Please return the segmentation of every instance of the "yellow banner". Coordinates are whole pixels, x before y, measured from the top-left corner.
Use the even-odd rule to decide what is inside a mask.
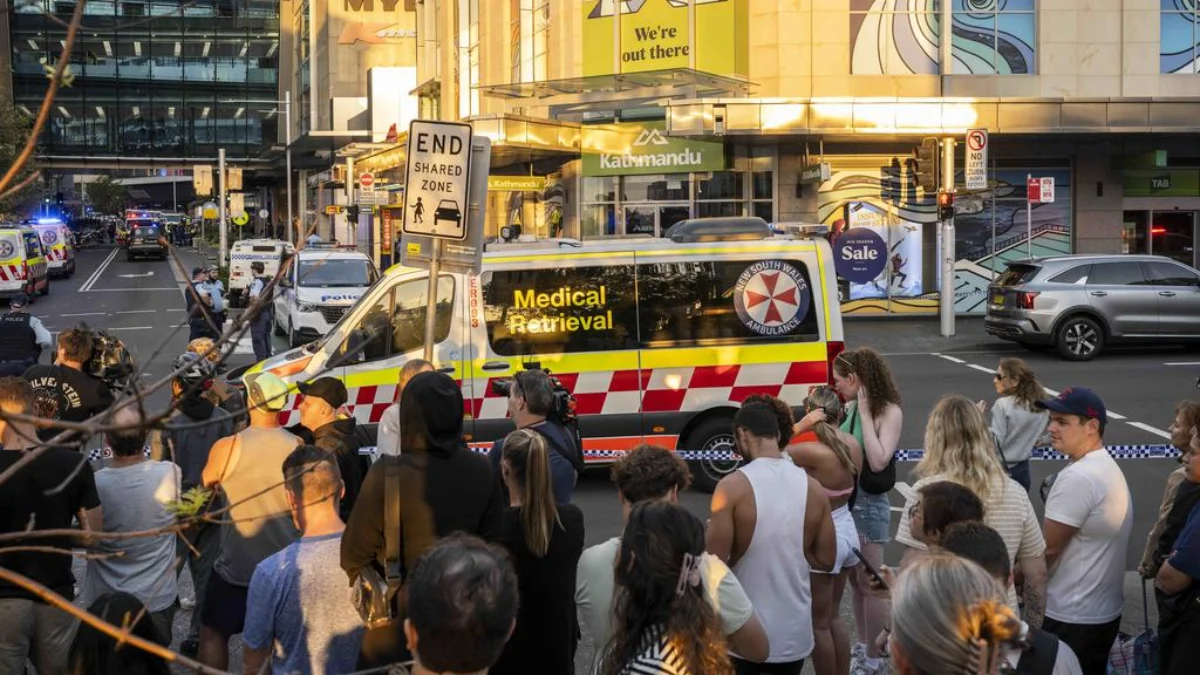
[[[488,175],[488,191],[527,191],[540,192],[545,189],[546,181],[546,176],[496,176]]]
[[[584,76],[642,72],[690,67],[690,49],[696,48],[695,68],[699,71],[723,75],[746,75],[748,62],[748,0],[625,0],[621,3],[619,56],[614,43],[615,0],[583,0]],[[689,1],[695,4],[696,34],[693,41],[689,31]]]

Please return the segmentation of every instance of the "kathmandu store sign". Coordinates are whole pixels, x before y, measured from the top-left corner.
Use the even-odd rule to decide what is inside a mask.
[[[662,122],[584,126],[582,130],[583,173],[587,176],[640,175],[719,171],[726,169],[723,141],[700,141],[667,136]]]

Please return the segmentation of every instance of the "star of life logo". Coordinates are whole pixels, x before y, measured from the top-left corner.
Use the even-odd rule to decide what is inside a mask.
[[[738,278],[733,295],[737,313],[742,322],[753,332],[766,336],[780,336],[789,334],[799,326],[807,315],[811,302],[811,291],[804,277],[793,265],[777,260],[768,260],[755,263],[747,267]]]
[[[54,244],[57,240],[57,233],[53,230],[47,230],[42,233],[41,237],[43,242],[47,244]]]
[[[8,258],[12,256],[14,252],[14,247],[12,243],[8,241],[0,241],[0,258]]]

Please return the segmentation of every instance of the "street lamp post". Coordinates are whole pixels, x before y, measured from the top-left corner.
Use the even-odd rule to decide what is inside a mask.
[[[224,100],[219,103],[238,104],[262,104],[283,105],[286,130],[285,134],[286,176],[287,186],[286,190],[287,198],[287,214],[288,220],[285,227],[291,228],[293,213],[293,187],[291,146],[292,142],[291,107],[291,93],[289,89],[285,94],[285,100]]]

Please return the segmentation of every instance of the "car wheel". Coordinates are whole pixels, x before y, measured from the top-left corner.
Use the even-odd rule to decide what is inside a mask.
[[[732,421],[729,417],[717,416],[702,423],[687,436],[686,449],[708,452],[734,451],[734,439],[732,433]],[[698,490],[711,493],[722,478],[736,470],[741,464],[741,460],[703,458],[687,461],[693,477],[693,486]]]
[[[1098,355],[1103,350],[1105,339],[1104,330],[1094,319],[1084,316],[1076,316],[1068,319],[1059,327],[1056,337],[1056,344],[1058,352],[1064,359],[1072,361],[1087,361]]]
[[[127,261],[131,261],[130,262],[134,261],[135,257],[132,253],[127,253]]]
[[[49,295],[50,291],[50,280],[48,275],[41,293],[44,296]]]

